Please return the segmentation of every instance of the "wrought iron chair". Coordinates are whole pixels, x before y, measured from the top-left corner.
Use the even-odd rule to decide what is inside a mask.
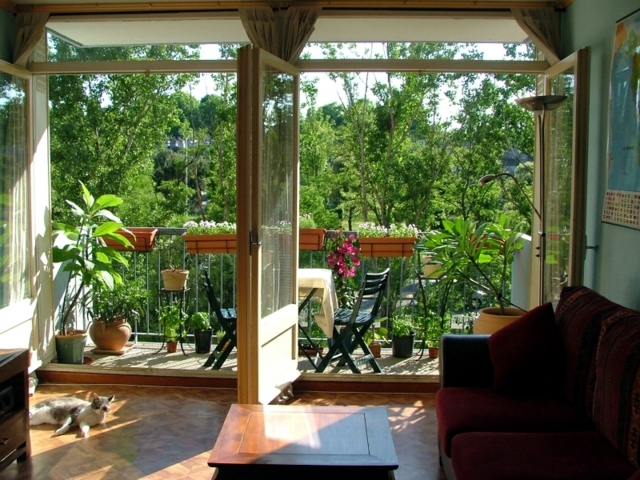
[[[341,364],[347,364],[353,373],[361,373],[358,366],[368,362],[375,373],[381,373],[381,369],[364,339],[365,334],[373,324],[378,314],[387,285],[389,277],[389,267],[381,273],[366,273],[353,309],[338,309],[334,315],[333,341],[327,353],[316,368],[316,372],[322,373],[332,361],[339,360]],[[355,359],[353,353],[358,346],[362,349],[363,355]]]
[[[219,370],[233,349],[237,344],[237,313],[236,308],[222,309],[218,300],[215,295],[208,273],[205,269],[203,274],[206,293],[210,306],[214,313],[221,327],[225,332],[223,337],[208,358],[204,365],[206,367],[212,366],[212,370]]]

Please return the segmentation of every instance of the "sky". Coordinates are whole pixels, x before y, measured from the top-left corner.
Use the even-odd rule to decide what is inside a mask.
[[[342,89],[325,74],[319,73],[305,73],[302,77],[303,80],[316,78],[318,87],[317,106],[320,106],[335,102],[340,104],[340,99],[339,94]],[[199,82],[187,86],[183,90],[197,98],[201,98],[206,95],[214,93],[214,89],[210,74],[200,74]],[[484,53],[484,59],[489,60],[500,60],[504,58],[502,44],[478,44],[478,49]],[[201,59],[206,60],[212,60],[220,58],[218,54],[217,45],[201,45]],[[363,44],[361,48],[369,47],[371,53],[381,53],[380,44]],[[305,50],[311,53],[312,58],[321,58],[321,53],[319,47],[312,47]],[[443,96],[442,103],[442,107],[445,112],[451,110],[449,100]]]

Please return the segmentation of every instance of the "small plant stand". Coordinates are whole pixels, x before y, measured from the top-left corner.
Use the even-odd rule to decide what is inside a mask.
[[[178,302],[179,302],[181,314],[182,319],[184,306],[187,302],[187,295],[190,289],[188,288],[183,288],[180,290],[169,290],[162,288],[160,292],[164,293],[168,306]],[[188,355],[184,350],[183,335],[184,331],[182,321],[179,330],[179,342],[182,353],[186,356]],[[164,333],[164,324],[163,327],[163,340],[159,349],[156,354],[162,351],[166,344],[166,339]]]

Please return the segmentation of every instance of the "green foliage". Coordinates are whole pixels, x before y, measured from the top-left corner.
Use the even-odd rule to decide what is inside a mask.
[[[312,229],[316,228],[316,224],[311,214],[309,213],[307,214],[302,214],[299,219],[299,228]]]
[[[195,330],[207,330],[211,329],[211,326],[208,312],[198,311],[200,312],[193,312],[189,318],[188,326]]]
[[[103,195],[95,199],[84,184],[80,182],[84,208],[67,199],[73,223],[54,223],[52,256],[54,263],[63,263],[62,271],[69,273],[65,294],[60,310],[59,325],[60,332],[64,335],[72,319],[72,314],[76,307],[86,308],[91,295],[91,290],[96,291],[103,289],[112,290],[116,284],[122,283],[121,275],[116,268],[116,263],[127,267],[128,261],[118,251],[105,245],[104,238],[109,238],[125,246],[131,246],[130,242],[123,236],[115,232],[123,226],[119,218],[108,209],[120,205],[122,200],[114,195]]]
[[[146,286],[141,279],[115,284],[113,290],[103,289],[98,289],[94,292],[92,300],[91,312],[93,317],[108,323],[117,319],[124,319],[134,321],[133,316],[140,318],[144,316],[149,298],[149,293]]]
[[[165,341],[179,341],[183,335],[184,337],[184,327],[186,316],[181,309],[179,304],[175,303],[170,305],[161,307],[159,311],[159,322],[163,326],[164,334]]]
[[[507,302],[504,297],[505,287],[515,252],[523,247],[522,230],[518,224],[513,226],[506,215],[500,214],[497,222],[487,222],[482,224],[459,217],[452,221],[443,221],[443,231],[428,236],[424,243],[425,247],[432,255],[433,260],[442,264],[442,274],[439,281],[451,282],[456,281],[469,282],[486,293],[493,295],[503,310]]]
[[[411,315],[407,314],[399,314],[401,315],[395,316],[391,319],[391,332],[394,337],[399,337],[408,336],[416,331],[417,326],[415,320]]]
[[[190,221],[183,225],[186,229],[186,233],[190,235],[195,235],[208,234],[212,235],[219,234],[232,234],[236,233],[236,224],[234,223],[224,222],[202,221],[198,223]]]

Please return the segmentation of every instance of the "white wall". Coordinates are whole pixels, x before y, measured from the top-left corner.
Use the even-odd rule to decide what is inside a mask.
[[[565,56],[581,48],[589,46],[591,51],[588,175],[587,180],[587,245],[598,245],[597,250],[586,250],[585,283],[610,299],[631,308],[640,309],[640,231],[601,222],[603,201],[606,188],[607,172],[606,156],[607,152],[609,88],[615,26],[617,21],[640,8],[640,0],[575,0],[562,15],[562,37]]]

